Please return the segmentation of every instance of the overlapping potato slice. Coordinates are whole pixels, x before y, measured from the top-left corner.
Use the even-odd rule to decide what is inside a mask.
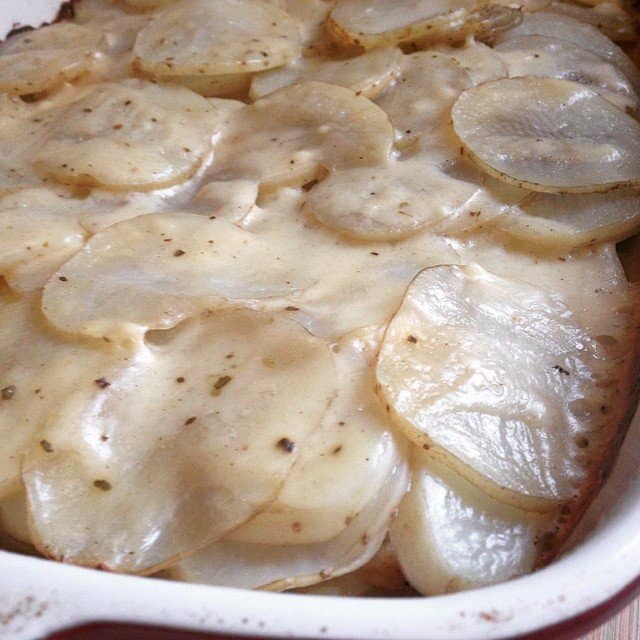
[[[496,46],[496,50],[506,65],[509,77],[528,76],[548,77],[578,82],[587,86],[599,93],[621,108],[634,112],[638,105],[638,97],[634,86],[616,66],[566,40],[544,36],[522,36],[510,39]]]
[[[440,53],[448,55],[456,60],[467,73],[474,86],[485,82],[502,78],[507,76],[507,69],[500,57],[492,48],[481,42],[476,41],[472,38],[468,38],[464,46],[454,47],[440,47],[434,50]]]
[[[196,194],[193,204],[197,209],[201,208],[207,214],[225,218],[234,223],[240,223],[245,216],[249,214],[255,205],[258,197],[258,183],[255,181],[238,179],[225,181],[213,181],[206,184]]]
[[[285,86],[304,81],[313,80],[337,84],[351,89],[357,93],[373,100],[385,90],[400,73],[401,51],[396,48],[382,48],[346,60],[316,57],[310,58],[300,58],[284,67],[256,75],[251,82],[250,97],[255,100]]]
[[[214,107],[200,96],[180,87],[159,86],[152,83],[130,79],[119,83],[106,83],[98,85],[86,96],[62,111],[47,140],[35,157],[35,163],[42,171],[65,183],[104,187],[112,189],[141,189],[156,188],[173,184],[192,175],[210,152],[212,139],[220,127]]]
[[[392,524],[390,536],[405,576],[414,587],[425,595],[434,595],[478,587],[506,580],[533,570],[540,559],[545,529],[553,530],[555,514],[540,515],[516,509],[493,499],[445,467],[436,463],[416,448],[413,455],[412,470],[412,487],[401,503],[397,519]]]
[[[36,95],[55,88],[66,81],[73,81],[92,67],[95,62],[101,36],[100,32],[83,26],[70,23],[59,23],[46,27],[14,36],[0,45],[0,90],[16,95]]]
[[[404,443],[394,437],[382,406],[374,391],[375,381],[373,367],[382,332],[377,329],[366,329],[344,337],[333,346],[337,377],[337,393],[325,415],[320,428],[310,437],[307,445],[287,479],[276,501],[250,521],[226,538],[234,542],[276,545],[298,545],[325,542],[340,534],[382,490],[382,486],[393,473],[405,451]]]
[[[395,464],[387,476],[379,491],[339,535],[327,541],[313,544],[289,545],[275,545],[240,543],[223,540],[212,545],[200,553],[186,559],[171,570],[171,576],[186,581],[246,588],[259,588],[276,591],[305,587],[349,573],[361,567],[374,557],[384,540],[398,504],[407,490],[409,482],[408,465],[402,457],[398,456]]]
[[[28,524],[28,516],[25,492],[21,489],[10,496],[0,501],[0,531],[8,535],[15,541],[26,544],[31,544],[31,539]]]
[[[141,71],[152,76],[180,82],[182,77],[191,78],[190,87],[202,86],[204,95],[231,95],[227,86],[223,94],[215,92],[239,75],[246,76],[250,73],[284,65],[295,58],[299,51],[299,38],[295,20],[273,4],[256,0],[220,0],[214,3],[207,0],[186,0],[176,5],[170,5],[153,16],[151,23],[139,33],[134,49],[134,66]],[[205,85],[193,85],[197,77],[205,78]]]
[[[284,0],[283,7],[297,22],[304,55],[310,56],[323,54],[332,49],[329,43],[325,41],[324,24],[336,0]]]
[[[527,246],[551,250],[565,250],[601,242],[618,242],[640,231],[640,195],[636,192],[622,192],[622,193],[570,195],[536,194],[528,198],[499,221],[499,228],[504,232],[527,243]]]
[[[400,428],[417,443],[497,499],[527,510],[551,510],[557,502],[585,496],[597,481],[597,469],[607,455],[630,394],[630,367],[633,357],[633,341],[629,335],[629,317],[604,338],[596,326],[592,337],[558,294],[515,280],[495,276],[476,265],[461,267],[437,267],[422,271],[410,286],[402,306],[389,325],[380,352],[377,370],[379,391]],[[609,302],[630,308],[629,291],[609,298]]]
[[[256,180],[265,188],[290,184],[299,185],[316,178],[326,169],[381,165],[387,160],[391,148],[393,133],[387,114],[365,97],[357,95],[350,89],[322,82],[305,82],[281,89],[234,113],[230,125],[216,146],[216,158],[212,169],[215,179],[238,178]]]
[[[310,284],[305,272],[300,273],[294,260],[286,252],[284,244],[268,242],[265,238],[240,229],[225,219],[194,214],[176,213],[143,215],[118,223],[93,236],[84,249],[65,264],[47,283],[43,296],[43,309],[50,322],[62,331],[96,337],[138,341],[146,330],[169,328],[201,309],[219,305],[226,299],[251,300],[285,295]]]
[[[510,30],[497,34],[496,38],[498,42],[521,36],[537,35],[557,38],[568,41],[610,62],[619,68],[636,86],[640,86],[640,72],[634,63],[617,45],[591,25],[587,24],[568,16],[543,11],[524,15],[521,23]]]
[[[421,157],[399,161],[393,161],[378,170],[374,168],[361,168],[341,171],[333,174],[311,189],[305,204],[305,210],[313,215],[322,223],[348,237],[360,240],[392,241],[412,234],[421,229],[440,227],[452,228],[462,217],[464,225],[472,225],[477,218],[473,216],[461,216],[460,211],[478,190],[474,185],[448,176],[436,166],[429,164]]]
[[[640,123],[594,91],[578,83],[548,78],[527,77],[506,79],[490,82],[464,92],[452,109],[453,125],[468,154],[489,174],[500,179],[535,191],[564,193],[601,192],[640,184]]]
[[[19,468],[23,450],[42,439],[40,433],[47,419],[65,403],[67,394],[92,385],[92,380],[99,378],[107,368],[114,367],[120,360],[117,356],[81,343],[74,343],[51,329],[41,315],[39,297],[36,293],[18,297],[4,289],[0,296],[0,404],[0,437],[3,443],[0,452],[0,499],[15,492],[19,485]]]
[[[366,0],[338,0],[326,24],[327,31],[336,42],[368,49],[384,46],[417,42],[423,47],[443,42],[461,42],[470,34],[485,35],[516,25],[520,18],[518,10],[495,4],[479,4],[471,0],[462,0],[453,6],[444,0],[403,0],[399,2],[377,2],[373,4]]]
[[[387,113],[394,127],[396,143],[403,150],[407,149],[428,151],[434,160],[447,159],[457,154],[459,145],[451,127],[450,111],[458,96],[472,85],[470,77],[458,63],[448,55],[430,51],[425,51],[412,54],[404,58],[402,74],[394,87],[377,100],[377,104]]]
[[[27,490],[33,539],[38,549],[46,555],[73,563],[129,572],[151,572],[221,537],[273,501],[309,436],[318,426],[334,392],[335,374],[332,356],[325,342],[314,338],[287,317],[238,309],[228,309],[191,319],[173,330],[150,335],[147,348],[130,355],[128,367],[106,370],[101,378],[76,388],[50,417],[42,437],[47,446],[35,446],[25,457],[23,479]]]

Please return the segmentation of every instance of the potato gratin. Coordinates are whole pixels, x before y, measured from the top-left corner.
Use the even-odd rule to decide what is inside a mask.
[[[76,19],[11,35],[0,47],[0,523],[5,547],[89,567],[227,586],[353,594],[450,592],[505,580],[543,566],[558,552],[611,465],[634,405],[640,304],[637,287],[640,219],[640,72],[633,62],[634,21],[618,1],[498,0],[83,0],[75,4]],[[622,241],[628,265],[626,277],[614,243]]]

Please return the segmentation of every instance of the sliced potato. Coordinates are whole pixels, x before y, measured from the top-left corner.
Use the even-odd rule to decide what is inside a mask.
[[[412,440],[497,499],[527,510],[551,511],[558,502],[586,496],[598,481],[598,469],[608,454],[628,402],[634,349],[623,349],[635,324],[632,318],[617,329],[619,335],[601,343],[589,335],[559,295],[515,280],[496,277],[476,265],[461,267],[437,267],[422,271],[410,286],[402,306],[389,325],[380,352],[377,370],[379,391],[398,425]],[[629,308],[629,292],[616,302]]]
[[[405,452],[404,443],[395,439],[386,418],[384,410],[374,392],[375,380],[372,367],[382,334],[377,330],[363,330],[342,339],[333,347],[337,373],[337,394],[330,405],[319,429],[312,435],[274,503],[227,537],[229,541],[273,545],[305,545],[327,541],[339,535],[380,492]]]
[[[284,8],[297,22],[304,55],[311,56],[326,53],[329,47],[325,37],[324,26],[327,18],[336,0],[284,0]]]
[[[475,185],[451,178],[435,166],[427,163],[422,157],[400,161],[393,161],[378,170],[371,168],[361,168],[341,171],[331,175],[311,190],[305,203],[305,210],[315,216],[320,222],[350,238],[361,240],[391,241],[414,234],[418,230],[453,225],[452,220],[460,217],[460,211],[477,191]],[[474,223],[475,217],[464,216],[464,221],[469,224]]]
[[[514,28],[496,35],[496,40],[499,42],[521,36],[536,35],[552,37],[566,40],[614,64],[633,82],[636,87],[640,86],[640,71],[629,57],[617,45],[591,25],[579,21],[572,17],[544,11],[524,15],[522,22]]]
[[[25,544],[31,544],[31,540],[28,522],[28,515],[25,492],[21,489],[12,495],[6,498],[0,502],[0,531],[6,534],[16,541]]]
[[[445,467],[434,462],[424,453],[415,448],[412,467],[412,487],[401,503],[397,519],[392,524],[390,536],[404,574],[413,586],[424,595],[435,595],[494,584],[532,571],[540,560],[545,529],[553,531],[555,514],[540,515],[523,511],[496,501]]]
[[[640,185],[640,124],[594,91],[578,83],[548,78],[527,77],[506,79],[488,83],[464,92],[452,108],[453,125],[468,154],[489,174],[507,182],[536,191],[566,193],[602,192],[621,187]]]
[[[224,74],[220,75],[196,75],[166,76],[159,78],[159,81],[170,84],[178,84],[187,88],[205,97],[231,98],[240,100],[246,98],[252,81],[252,74]]]
[[[65,401],[68,394],[102,376],[104,371],[120,362],[121,358],[104,350],[81,343],[75,343],[54,331],[48,326],[39,309],[39,296],[34,294],[18,297],[4,290],[0,296],[0,396],[0,437],[3,443],[0,452],[0,500],[19,489],[21,457],[26,448],[42,440],[41,430],[48,419]]]
[[[59,410],[49,415],[48,424],[41,436],[48,446],[35,445],[25,457],[23,477],[28,496],[32,534],[36,546],[44,555],[74,563],[128,572],[153,572],[223,536],[273,500],[311,433],[317,428],[334,391],[335,372],[331,354],[325,342],[311,337],[303,328],[283,317],[233,308],[192,319],[174,330],[150,335],[146,348],[131,356],[129,366],[108,370],[95,382],[89,380],[68,395]],[[283,440],[296,444],[293,448],[282,446]]]
[[[118,83],[106,83],[98,85],[85,98],[81,99],[62,112],[47,141],[35,157],[37,167],[61,182],[114,189],[156,188],[173,184],[192,175],[210,151],[212,137],[219,129],[215,108],[202,98],[180,87],[169,87],[136,80],[128,80]]]
[[[618,242],[640,231],[640,195],[636,192],[624,192],[612,194],[560,195],[538,194],[528,198],[499,221],[499,229],[513,237],[521,239],[529,246],[550,250],[570,250],[577,247],[603,242]]]
[[[139,69],[154,76],[218,76],[222,74],[249,73],[283,65],[295,58],[299,51],[299,39],[295,20],[286,13],[272,4],[255,0],[185,0],[177,4],[171,4],[153,16],[151,23],[139,33],[134,49],[135,63]]]
[[[448,47],[444,46],[436,49],[437,53],[442,53],[448,55],[458,62],[462,68],[468,75],[474,86],[489,81],[507,77],[507,69],[500,57],[492,48],[481,42],[476,41],[472,38],[468,38],[464,46],[456,47]]]
[[[448,159],[459,154],[459,145],[452,128],[450,120],[450,110],[461,93],[472,85],[470,77],[457,62],[448,55],[430,51],[425,51],[412,54],[404,58],[402,74],[394,87],[377,100],[377,104],[387,113],[394,127],[396,143],[402,150],[409,149],[429,152],[434,162],[443,159]]]
[[[300,58],[284,67],[256,75],[251,82],[250,97],[255,100],[285,86],[304,81],[312,80],[332,83],[349,88],[357,93],[373,100],[385,90],[400,73],[401,51],[396,48],[381,48],[356,57],[343,60],[317,57],[309,58]]]
[[[258,236],[242,230],[222,218],[177,213],[144,215],[116,224],[93,236],[84,248],[51,277],[43,293],[43,309],[51,324],[66,332],[127,341],[140,339],[146,330],[169,328],[202,309],[221,304],[226,299],[250,300],[284,295],[309,284],[304,273],[297,273],[296,264],[287,256],[283,245],[273,245]]]
[[[516,37],[508,40],[496,46],[495,50],[505,63],[510,77],[529,76],[549,77],[577,82],[585,85],[596,91],[621,108],[634,112],[638,106],[638,96],[634,87],[624,74],[613,64],[566,40],[536,35]]]
[[[237,179],[239,180],[217,181],[208,182],[196,194],[193,204],[198,208],[202,207],[205,212],[216,217],[223,217],[234,223],[240,223],[244,217],[248,215],[255,205],[258,197],[258,184],[254,181]]]
[[[305,587],[349,573],[361,567],[374,557],[383,542],[396,509],[409,484],[408,466],[402,457],[398,457],[395,465],[388,475],[380,490],[363,509],[338,536],[325,542],[301,545],[268,545],[231,542],[224,540],[210,546],[201,553],[188,558],[170,571],[172,576],[186,581],[237,587],[258,588],[274,591]]]
[[[234,118],[216,146],[216,158],[212,169],[215,179],[243,178],[259,181],[262,187],[272,187],[290,184],[299,185],[318,177],[326,169],[379,165],[387,160],[391,149],[393,133],[388,117],[381,109],[363,96],[356,96],[353,91],[336,85],[319,82],[304,82],[278,90],[242,110],[235,111]]]
[[[336,42],[370,49],[378,47],[417,42],[423,47],[442,42],[462,42],[470,34],[486,35],[512,26],[519,21],[519,12],[509,7],[492,4],[479,5],[472,0],[461,0],[453,6],[445,0],[403,0],[391,3],[377,2],[373,4],[367,0],[338,0],[325,25],[329,34]]]

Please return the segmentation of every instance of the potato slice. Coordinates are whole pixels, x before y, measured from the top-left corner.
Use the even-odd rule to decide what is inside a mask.
[[[21,456],[26,448],[42,440],[41,431],[46,421],[65,401],[68,394],[100,377],[106,369],[114,367],[119,361],[119,357],[83,343],[75,343],[51,329],[41,314],[39,296],[31,294],[19,297],[5,290],[0,295],[0,360],[2,364],[0,371],[0,437],[3,443],[0,452],[0,500],[19,489]]]
[[[386,419],[384,410],[374,392],[375,380],[372,366],[379,346],[382,331],[367,329],[348,335],[333,346],[337,375],[337,393],[325,415],[320,429],[312,435],[277,498],[269,507],[227,537],[228,541],[272,545],[305,545],[327,541],[341,534],[345,528],[382,490],[382,486],[394,472],[400,457],[405,455],[404,442],[395,438]]]
[[[394,161],[379,170],[372,168],[363,168],[340,171],[331,175],[311,190],[305,203],[305,210],[315,216],[320,222],[350,238],[361,240],[391,241],[411,235],[421,229],[450,226],[453,219],[460,217],[460,211],[478,190],[474,185],[450,177],[435,166],[418,157],[402,161]],[[473,223],[476,218],[464,216],[465,223]]]
[[[208,182],[198,191],[192,204],[198,209],[202,206],[203,212],[219,217],[223,217],[231,222],[238,223],[247,216],[256,204],[258,196],[258,184],[254,180],[240,180],[217,181]]]
[[[42,436],[48,447],[35,446],[25,457],[23,478],[28,495],[32,533],[37,548],[47,556],[78,564],[128,572],[153,572],[223,536],[273,500],[310,435],[318,426],[334,392],[335,374],[332,356],[325,342],[314,338],[286,317],[231,308],[191,319],[172,331],[151,335],[145,349],[138,350],[126,368],[108,370],[95,382],[88,381],[68,396],[58,411],[49,415],[49,422]]]
[[[387,115],[368,99],[340,86],[319,82],[305,82],[281,89],[236,112],[230,125],[216,146],[216,157],[212,170],[215,179],[239,178],[257,180],[265,189],[289,184],[300,185],[319,176],[326,169],[379,165],[386,161],[390,153],[393,134]]]
[[[373,100],[383,92],[400,73],[401,51],[396,48],[381,48],[356,57],[344,60],[318,57],[310,58],[300,58],[284,67],[256,75],[251,82],[250,97],[255,100],[285,86],[304,81],[312,80],[333,83],[349,88],[357,93]]]
[[[430,154],[434,162],[448,160],[453,156],[459,155],[459,145],[452,128],[450,120],[450,110],[461,93],[472,85],[470,77],[455,60],[445,54],[428,51],[411,54],[404,58],[403,70],[400,78],[394,87],[377,100],[377,104],[387,113],[394,127],[396,143],[400,149],[419,150]]]
[[[325,25],[329,34],[337,43],[358,46],[368,49],[385,46],[417,42],[423,47],[442,42],[450,43],[464,41],[465,37],[472,34],[485,35],[513,26],[519,19],[519,12],[509,7],[491,4],[479,5],[472,0],[460,0],[454,7],[445,0],[403,0],[391,3],[377,2],[373,4],[367,0],[338,0]]]
[[[309,284],[304,273],[297,273],[297,264],[288,257],[282,245],[271,245],[262,238],[238,228],[226,220],[193,214],[174,213],[144,215],[116,224],[93,236],[84,249],[65,264],[47,283],[43,296],[43,310],[53,325],[66,332],[120,340],[140,340],[146,330],[169,328],[210,305],[220,305],[225,299],[244,300],[281,296]]]
[[[629,57],[617,45],[591,25],[582,22],[571,17],[544,11],[524,15],[522,22],[514,28],[496,35],[497,42],[501,42],[515,37],[537,35],[557,38],[566,40],[602,58],[618,67],[633,83],[636,87],[640,87],[640,71]]]
[[[528,246],[549,250],[570,250],[574,248],[601,242],[618,242],[640,231],[640,195],[636,191],[611,194],[561,195],[543,194],[534,194],[498,222],[500,230],[515,238],[522,239]]]
[[[585,85],[596,91],[621,108],[630,111],[636,111],[638,106],[638,96],[632,84],[616,66],[566,40],[544,36],[522,36],[510,39],[496,46],[495,50],[505,63],[510,77],[527,76],[549,77],[577,82]]]
[[[172,4],[153,16],[152,22],[139,33],[134,49],[135,65],[142,71],[160,77],[190,75],[215,76],[260,71],[285,64],[295,58],[299,51],[299,39],[295,20],[282,10],[269,3],[252,0],[185,0],[177,4]]]
[[[534,514],[505,505],[491,498],[445,467],[436,463],[416,448],[413,457],[411,490],[402,501],[397,518],[392,524],[390,536],[404,574],[412,585],[424,595],[434,595],[495,584],[532,571],[540,560],[545,530],[553,530],[555,514]]]
[[[461,95],[452,109],[453,125],[468,154],[489,174],[507,182],[536,191],[566,193],[602,192],[621,187],[640,185],[640,123],[592,90],[578,83],[548,78],[527,77],[498,80],[470,89]]]
[[[284,8],[297,22],[304,55],[311,56],[326,53],[330,48],[325,36],[324,27],[327,18],[336,0],[284,0]]]
[[[59,23],[33,31],[29,31],[10,38],[0,45],[0,90],[15,95],[28,95],[39,94],[55,88],[64,82],[74,80],[92,68],[95,63],[101,37],[101,33],[87,27],[70,23]]]
[[[497,277],[476,265],[461,267],[437,267],[422,271],[410,286],[402,306],[389,325],[380,352],[377,370],[379,391],[400,428],[417,444],[468,478],[494,498],[520,508],[537,511],[552,510],[557,502],[583,497],[591,491],[630,400],[630,353],[622,349],[629,327],[619,327],[620,335],[600,343],[590,336],[559,295],[518,281]],[[617,303],[629,305],[628,295]]]
[[[6,498],[0,502],[0,531],[6,534],[16,541],[27,545],[31,544],[31,538],[28,523],[28,515],[25,492],[21,489],[12,495]]]
[[[466,42],[464,46],[458,47],[439,47],[434,51],[448,55],[458,62],[464,71],[466,71],[471,81],[474,86],[488,81],[501,79],[507,76],[507,69],[500,57],[492,48],[481,42],[476,41],[470,37]]]
[[[128,80],[118,83],[105,83],[96,86],[88,96],[74,103],[61,114],[47,141],[35,157],[36,166],[61,182],[114,189],[145,189],[171,185],[192,175],[210,152],[212,137],[220,128],[215,109],[206,100],[180,87],[161,86],[137,80]]]
[[[236,587],[257,588],[275,591],[306,587],[349,573],[361,567],[374,557],[384,540],[391,520],[400,501],[407,490],[409,482],[408,466],[402,457],[397,457],[395,465],[374,497],[338,536],[325,542],[300,545],[272,545],[239,543],[223,540],[212,545],[200,553],[186,559],[171,570],[171,576],[185,581]]]

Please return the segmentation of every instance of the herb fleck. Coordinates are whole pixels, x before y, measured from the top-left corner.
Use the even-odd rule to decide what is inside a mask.
[[[102,479],[97,479],[93,482],[93,486],[103,491],[107,491],[111,490],[112,486],[111,483],[106,480]]]
[[[102,389],[105,389],[112,385],[111,384],[106,378],[102,377],[101,377],[93,381],[95,384]]]
[[[53,447],[50,442],[44,439],[39,442],[42,449],[47,453],[49,453],[53,452]]]
[[[16,392],[16,388],[14,385],[10,385],[5,387],[0,391],[0,394],[3,400],[9,400],[13,398]]]
[[[232,377],[228,375],[223,375],[218,378],[214,384],[211,393],[211,395],[215,396],[219,395],[221,391],[232,379]]]
[[[288,438],[283,436],[275,445],[282,450],[287,453],[292,453],[295,449],[295,443]]]

